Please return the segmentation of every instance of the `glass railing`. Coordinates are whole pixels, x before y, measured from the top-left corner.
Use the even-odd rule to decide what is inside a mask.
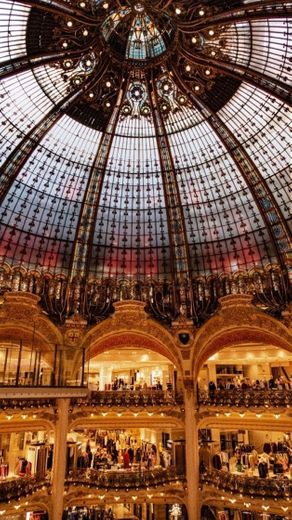
[[[267,408],[272,407],[288,407],[292,405],[292,389],[275,389],[271,390],[265,389],[254,389],[250,388],[246,389],[239,388],[239,389],[218,390],[218,389],[211,393],[200,391],[199,398],[199,405],[216,406],[224,406],[247,407],[245,408],[254,407],[263,407]]]
[[[79,398],[71,400],[71,406],[105,406],[109,407],[114,406],[124,406],[128,407],[133,406],[139,407],[154,406],[175,406],[183,403],[183,396],[167,391],[152,389],[139,390],[134,390],[98,391],[91,392],[90,397],[86,400]]]
[[[0,480],[0,502],[6,503],[12,500],[17,500],[22,497],[26,497],[38,491],[46,489],[50,484],[48,480],[41,478],[26,476],[28,477],[20,477],[2,480]]]
[[[214,486],[221,490],[231,492],[234,494],[238,493],[243,495],[247,495],[253,497],[263,497],[281,499],[288,499],[292,497],[292,481],[287,477],[282,475],[278,475],[273,478],[264,478],[244,476],[238,475],[220,470],[211,470],[200,475],[201,484]]]
[[[0,345],[0,386],[9,387],[38,387],[42,386],[49,387],[81,387],[86,386],[85,353],[85,349],[80,349],[80,368],[77,373],[73,375],[66,372],[67,360],[72,359],[72,356],[76,356],[76,349],[67,349],[65,350],[58,345],[52,345],[50,349],[33,345],[33,341],[30,345],[20,340],[19,345]]]
[[[106,488],[119,488],[123,489],[138,488],[145,488],[153,486],[159,486],[173,482],[185,482],[185,476],[177,473],[176,468],[172,466],[166,469],[162,468],[155,468],[151,470],[133,467],[132,469],[108,470],[82,469],[70,471],[66,480],[66,485],[88,485],[93,487]]]

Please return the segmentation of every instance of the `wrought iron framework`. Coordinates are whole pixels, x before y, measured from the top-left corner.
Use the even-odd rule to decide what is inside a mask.
[[[1,115],[0,142],[1,149],[0,170],[1,229],[0,256],[3,267],[1,290],[27,290],[41,294],[44,306],[55,319],[62,321],[75,312],[83,313],[90,323],[105,317],[113,310],[111,303],[125,296],[142,300],[151,314],[169,324],[180,315],[199,325],[215,310],[219,296],[233,290],[252,292],[261,306],[278,316],[289,302],[289,266],[291,251],[291,234],[289,226],[289,171],[288,108],[291,92],[288,46],[291,4],[285,1],[265,0],[245,3],[235,0],[228,7],[214,0],[173,2],[158,0],[124,3],[91,1],[3,0],[0,4],[1,33],[0,76]]]

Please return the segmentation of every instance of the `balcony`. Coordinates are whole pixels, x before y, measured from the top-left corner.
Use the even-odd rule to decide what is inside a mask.
[[[292,406],[292,389],[286,389],[278,390],[280,389],[266,390],[268,389],[261,390],[249,388],[245,389],[238,389],[221,390],[217,389],[211,394],[200,391],[199,400],[199,404],[202,406],[225,407],[252,408],[276,408]]]
[[[185,476],[178,473],[177,474],[175,466],[172,466],[166,469],[162,468],[157,468],[150,470],[139,468],[135,468],[126,470],[122,469],[116,470],[102,470],[88,469],[74,470],[69,473],[66,479],[65,486],[75,485],[85,485],[91,487],[107,489],[118,489],[123,490],[144,488],[161,486],[175,482],[183,483],[185,480]]]
[[[177,406],[183,404],[183,398],[179,395],[172,395],[172,393],[167,391],[151,389],[144,390],[127,390],[105,391],[97,391],[91,392],[90,396],[87,400],[81,399],[71,399],[71,405],[79,407],[81,406],[102,407],[139,407],[160,406],[158,407]]]
[[[278,500],[282,499],[287,500],[292,497],[292,480],[289,479],[280,475],[274,478],[264,478],[243,476],[220,470],[211,470],[200,475],[200,480],[203,487],[207,485],[215,486],[218,489],[233,493],[234,494],[240,494],[245,496],[276,499]]]
[[[38,478],[28,476],[30,477],[23,477],[7,479],[0,481],[0,503],[7,503],[13,500],[17,500],[22,497],[26,497],[38,491],[43,490],[48,488],[50,484],[48,480]]]

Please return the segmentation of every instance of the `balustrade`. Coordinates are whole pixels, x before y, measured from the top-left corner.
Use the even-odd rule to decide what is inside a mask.
[[[117,488],[121,489],[140,488],[159,486],[173,482],[185,482],[185,476],[177,473],[175,467],[172,466],[166,469],[162,468],[157,468],[150,470],[139,468],[140,469],[118,470],[106,470],[84,469],[70,471],[65,482],[66,485],[87,485],[91,487],[106,488]]]
[[[91,392],[90,398],[85,400],[83,399],[71,399],[71,406],[105,406],[109,407],[116,406],[124,406],[128,407],[133,406],[139,407],[154,406],[175,406],[183,403],[183,397],[179,395],[173,395],[170,391],[152,390],[118,390],[114,391],[97,391]]]
[[[289,292],[287,276],[278,266],[274,265],[261,270],[251,272],[223,273],[219,276],[206,278],[200,277],[177,284],[170,282],[158,282],[154,280],[141,281],[131,280],[96,279],[89,282],[85,279],[75,279],[71,281],[62,276],[54,276],[50,273],[44,273],[32,272],[21,269],[5,267],[0,268],[0,294],[7,292],[29,292],[39,296],[41,305],[54,321],[61,323],[77,312],[87,320],[89,324],[94,324],[104,319],[114,312],[113,303],[124,300],[136,300],[145,302],[145,309],[152,317],[169,324],[180,315],[182,303],[184,308],[183,313],[198,326],[207,320],[217,310],[219,298],[231,294],[249,294],[254,295],[254,303],[264,310],[279,318],[288,305],[289,301]]]
[[[292,405],[292,389],[275,389],[271,390],[265,389],[262,390],[249,388],[247,389],[240,388],[236,389],[222,390],[218,389],[211,393],[203,392],[201,390],[199,397],[199,404],[207,406],[227,406],[244,407],[248,408],[251,407],[258,408],[262,407],[266,408],[275,407],[288,407]]]
[[[6,503],[12,500],[17,500],[22,497],[26,497],[31,494],[42,489],[46,489],[50,486],[50,482],[42,478],[42,479],[35,477],[20,477],[18,478],[6,479],[2,481],[0,479],[0,503]]]
[[[202,485],[211,485],[221,490],[227,491],[236,494],[247,495],[253,497],[262,497],[276,499],[290,499],[292,496],[292,480],[279,474],[274,478],[264,478],[244,476],[234,474],[220,470],[211,470],[213,471],[205,472],[199,476]]]
[[[56,402],[55,399],[24,399],[26,400],[20,399],[0,399],[0,410],[8,411],[19,410],[39,409],[44,408],[49,408],[55,406]]]

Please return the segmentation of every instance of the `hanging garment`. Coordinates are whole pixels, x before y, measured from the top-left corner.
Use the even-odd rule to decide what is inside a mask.
[[[268,467],[266,463],[260,462],[258,466],[259,477],[262,478],[266,478],[268,473]]]
[[[214,469],[221,470],[222,468],[222,463],[220,455],[218,453],[214,455],[212,461]]]
[[[0,478],[4,478],[8,476],[8,470],[9,468],[7,464],[2,463],[0,466]]]
[[[270,454],[272,450],[271,443],[267,442],[265,442],[263,447],[263,451],[267,454]]]
[[[126,451],[123,455],[123,461],[124,469],[128,469],[130,466],[130,458],[128,452]]]

